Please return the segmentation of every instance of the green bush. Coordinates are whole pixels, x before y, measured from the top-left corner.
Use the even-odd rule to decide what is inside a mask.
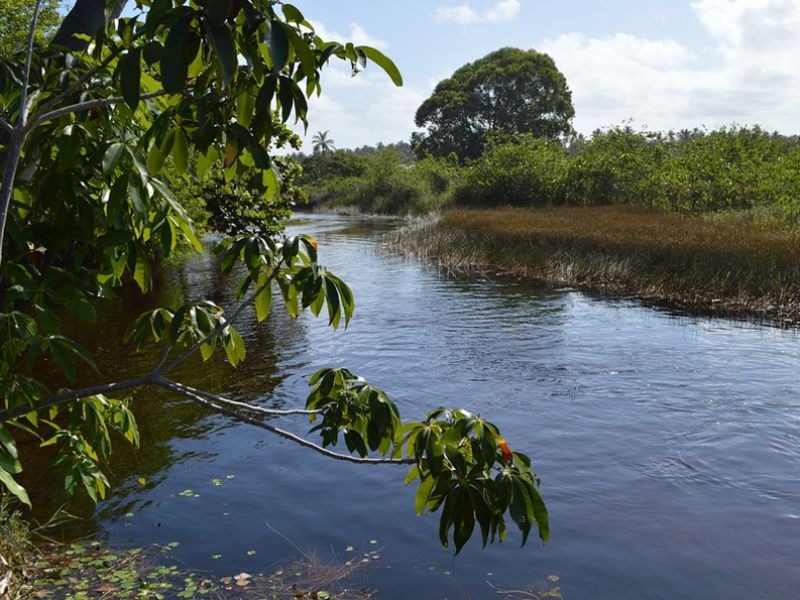
[[[663,159],[664,149],[663,140],[659,134],[639,134],[628,128],[621,128],[602,133],[596,133],[591,140],[581,146],[570,162],[564,182],[564,198],[566,203],[577,205],[601,205],[627,203],[652,206],[658,203],[658,185],[655,181]]]
[[[578,205],[629,204],[675,211],[692,212],[749,209],[778,205],[786,213],[796,216],[798,212],[800,149],[795,139],[767,133],[759,128],[730,127],[708,132],[697,130],[666,134],[638,133],[626,127],[597,133],[577,150],[571,162],[564,188],[565,203]]]
[[[627,126],[594,133],[590,139],[565,148],[561,143],[527,135],[494,137],[480,157],[460,167],[457,160],[429,157],[416,161],[390,147],[316,155],[303,160],[304,173],[299,180],[316,198],[331,208],[373,213],[419,214],[442,209],[452,204],[471,207],[579,205],[632,205],[646,208],[682,212],[704,212],[767,208],[771,215],[779,214],[788,222],[800,221],[800,145],[796,139],[767,133],[759,128],[729,127],[710,132],[696,129],[670,133],[637,132]]]
[[[440,209],[448,203],[450,190],[457,171],[456,166],[447,160],[428,158],[408,164],[405,157],[395,149],[385,148],[359,157],[363,169],[360,174],[341,177],[332,177],[326,181],[317,183],[316,193],[325,200],[327,206],[338,209],[354,209],[364,213],[387,214],[422,214]]]
[[[492,141],[482,156],[468,164],[454,193],[454,204],[464,206],[545,206],[562,203],[563,185],[569,163],[568,153],[561,143],[527,135],[522,135],[513,140]]]

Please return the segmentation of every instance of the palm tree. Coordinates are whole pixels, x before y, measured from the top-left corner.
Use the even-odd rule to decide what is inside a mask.
[[[335,144],[333,139],[329,137],[329,130],[317,132],[312,139],[313,147],[313,152],[316,154],[326,155],[335,151]]]

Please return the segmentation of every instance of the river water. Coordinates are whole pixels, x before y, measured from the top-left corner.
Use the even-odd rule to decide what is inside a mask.
[[[119,547],[179,542],[172,555],[192,569],[223,575],[259,571],[301,550],[340,560],[359,560],[365,552],[381,555],[357,574],[358,585],[379,589],[379,598],[492,598],[498,589],[546,591],[558,586],[566,599],[671,598],[800,598],[800,343],[798,333],[755,324],[679,315],[642,306],[635,301],[593,298],[571,289],[553,289],[507,278],[451,277],[385,250],[380,239],[396,222],[317,215],[289,230],[314,234],[320,245],[320,260],[352,286],[358,306],[350,328],[333,333],[308,314],[293,322],[278,309],[258,328],[252,315],[240,327],[249,349],[246,364],[235,371],[220,361],[187,364],[180,375],[185,381],[270,407],[300,407],[307,392],[307,377],[320,366],[346,366],[388,392],[406,419],[415,419],[439,405],[464,407],[497,423],[512,446],[531,455],[552,520],[551,542],[544,546],[534,537],[520,550],[518,534],[483,550],[476,538],[455,558],[438,544],[436,517],[413,514],[414,488],[402,486],[405,467],[339,464],[246,425],[233,424],[157,391],[136,394],[144,447],[136,453],[119,446],[113,465],[114,495],[89,512],[96,535]],[[233,284],[219,279],[214,261],[205,257],[161,272],[160,303],[207,296],[223,304],[233,303]],[[103,313],[95,350],[106,367],[134,374],[152,364],[154,355],[120,350],[118,340],[130,312],[143,307],[130,298]],[[286,425],[300,434],[309,427],[301,416]]]

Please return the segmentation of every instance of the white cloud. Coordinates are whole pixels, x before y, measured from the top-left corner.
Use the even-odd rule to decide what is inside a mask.
[[[521,10],[521,6],[519,0],[501,0],[486,11],[486,19],[490,22],[494,23],[512,20]]]
[[[595,38],[576,33],[562,35],[544,42],[541,49],[553,57],[571,87],[576,111],[575,127],[585,133],[599,126],[611,126],[631,117],[636,125],[658,130],[706,125],[710,128],[732,123],[755,124],[789,133],[800,132],[800,111],[796,108],[800,94],[800,74],[796,67],[800,60],[800,3],[795,0],[699,0],[690,5],[710,37],[713,50],[699,55],[680,43],[670,40],[652,40],[624,34]]]
[[[475,9],[468,5],[463,4],[461,5],[442,7],[437,7],[435,13],[436,19],[441,22],[449,22],[461,25],[476,23],[481,21],[481,16]]]
[[[327,29],[324,24],[318,21],[310,21],[316,32],[324,41],[335,41],[343,43],[351,42],[356,45],[365,45],[374,47],[382,50],[388,48],[388,43],[369,34],[361,26],[356,23],[351,23],[349,34],[342,34],[338,32]]]
[[[496,23],[511,20],[520,12],[521,8],[519,0],[499,0],[481,14],[469,4],[464,4],[449,6],[443,6],[437,7],[434,13],[436,20],[446,23],[454,23],[460,25],[466,25],[484,22]]]

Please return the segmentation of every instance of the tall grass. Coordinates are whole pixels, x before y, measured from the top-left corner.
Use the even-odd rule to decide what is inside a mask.
[[[741,312],[782,320],[800,320],[800,233],[786,229],[766,231],[749,224],[709,221],[700,217],[619,206],[600,207],[562,207],[531,210],[512,208],[485,210],[451,210],[436,221],[431,220],[401,233],[394,241],[408,252],[437,261],[445,267],[456,269],[489,269],[509,271],[556,283],[584,286],[614,292],[623,292],[646,298],[707,310]]]

